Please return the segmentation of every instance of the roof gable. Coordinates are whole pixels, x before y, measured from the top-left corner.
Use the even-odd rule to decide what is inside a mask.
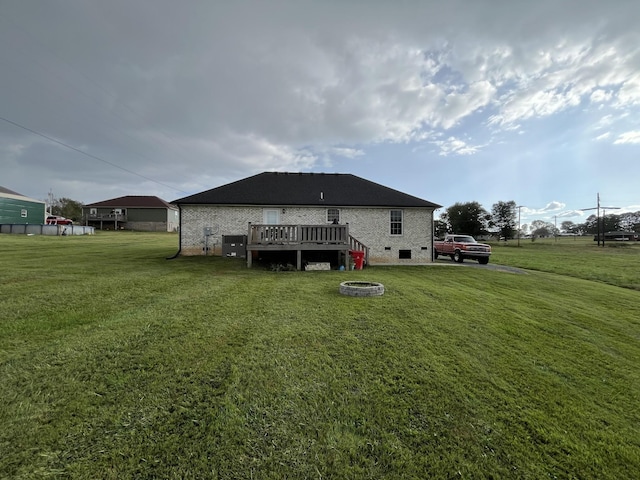
[[[260,205],[349,206],[374,206],[439,208],[441,206],[350,174],[297,173],[264,172],[253,176],[177,200],[171,203],[179,204]]]
[[[156,196],[124,196],[85,205],[85,207],[106,207],[129,208],[166,208],[175,210],[176,209],[175,205],[172,205]]]
[[[6,198],[11,198],[36,203],[45,204],[45,202],[43,201],[28,197],[5,187],[0,186],[0,196]]]
[[[11,190],[5,187],[1,186],[0,187],[0,193],[4,193],[14,195],[21,196],[25,196],[17,192]]]

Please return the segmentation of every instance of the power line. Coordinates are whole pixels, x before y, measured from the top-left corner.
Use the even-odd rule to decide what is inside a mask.
[[[163,183],[133,171],[109,161],[79,149],[73,146],[58,140],[13,121],[0,116],[0,120],[2,120],[17,127],[44,138],[50,141],[65,147],[86,156],[104,163],[124,171],[131,174],[181,193],[188,194],[188,193],[178,189],[173,186]]]
[[[38,39],[34,34],[23,25],[18,24],[14,19],[0,14],[0,18],[4,18],[16,29],[20,31],[29,38],[32,42],[37,44],[46,51],[49,56],[57,59],[59,63],[64,64],[77,74],[79,74],[109,97],[115,104],[119,105],[134,115],[145,124],[149,123],[147,119],[138,111],[127,104],[120,101],[118,95],[95,79],[90,76],[60,56],[58,52],[47,44]],[[179,145],[177,140],[173,136],[169,135],[166,131],[151,123],[155,128],[158,133],[170,141],[176,148],[176,154],[185,160],[182,154],[183,148]],[[37,60],[31,62],[39,66],[50,74],[50,69]],[[116,116],[121,120],[125,120],[114,109],[109,113]],[[83,92],[81,93],[95,102],[94,98]],[[123,130],[120,131],[133,138]]]

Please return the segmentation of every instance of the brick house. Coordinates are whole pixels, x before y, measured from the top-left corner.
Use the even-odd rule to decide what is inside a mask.
[[[275,252],[291,252],[291,261],[299,270],[308,260],[327,259],[335,266],[346,263],[349,250],[365,251],[367,265],[394,264],[423,264],[432,262],[433,222],[434,210],[441,206],[350,174],[296,173],[265,172],[244,179],[173,201],[180,208],[180,255],[246,255],[248,266],[258,257]],[[242,246],[240,250],[231,247]]]
[[[171,232],[176,231],[179,225],[179,209],[156,196],[124,196],[85,205],[82,209],[84,223],[101,230],[163,231]]]

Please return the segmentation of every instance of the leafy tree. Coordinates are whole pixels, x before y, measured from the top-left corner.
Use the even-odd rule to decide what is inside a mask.
[[[542,221],[544,220],[536,220],[531,223],[531,234],[536,237],[548,237],[553,236],[557,234],[557,229],[553,223]]]
[[[57,215],[65,217],[77,222],[81,221],[82,217],[82,205],[81,203],[68,198],[61,198],[59,199],[55,199],[52,205],[51,211],[53,215]]]
[[[588,234],[597,234],[598,230],[598,226],[597,217],[595,214],[588,216],[583,225],[584,232]]]
[[[440,220],[435,220],[434,223],[434,233],[435,237],[439,238],[443,238],[447,233],[447,227],[446,214],[442,214]],[[445,217],[445,219],[442,218]]]
[[[574,222],[570,221],[563,221],[561,224],[561,231],[565,233],[576,233],[576,230],[577,226]]]
[[[610,214],[599,218],[595,215],[591,215],[586,219],[584,223],[579,225],[578,228],[581,233],[597,235],[598,233],[630,229],[633,230],[636,225],[633,224],[633,219],[635,214],[623,215]]]
[[[447,209],[445,217],[448,224],[448,231],[475,236],[486,234],[489,222],[491,218],[490,214],[477,202],[468,202],[466,203],[456,203]]]
[[[621,229],[628,231],[640,232],[640,211],[635,212],[628,212],[620,215]]]
[[[571,221],[563,221],[561,225],[561,231],[567,233],[577,235],[583,235],[586,233],[585,224],[577,224]]]
[[[616,231],[622,230],[621,224],[621,220],[619,215],[612,214],[606,215],[601,219],[602,223],[602,228],[603,232],[607,232]]]
[[[500,237],[504,237],[506,239],[513,238],[517,231],[517,214],[515,201],[503,202],[505,201],[499,201],[492,206],[491,217],[491,224],[497,228],[497,232]]]

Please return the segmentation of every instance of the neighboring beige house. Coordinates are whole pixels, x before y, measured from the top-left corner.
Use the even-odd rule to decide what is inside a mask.
[[[173,201],[180,208],[180,255],[209,255],[246,256],[248,265],[258,258],[275,253],[290,255],[291,262],[299,269],[308,261],[327,260],[335,267],[346,263],[349,250],[363,251],[368,265],[395,264],[424,264],[432,262],[433,222],[434,210],[442,206],[349,174],[301,173],[267,172]]]
[[[179,226],[179,211],[177,207],[155,196],[124,196],[90,204],[83,206],[83,220],[85,225],[89,225],[101,230],[163,231],[172,232],[177,230]]]

